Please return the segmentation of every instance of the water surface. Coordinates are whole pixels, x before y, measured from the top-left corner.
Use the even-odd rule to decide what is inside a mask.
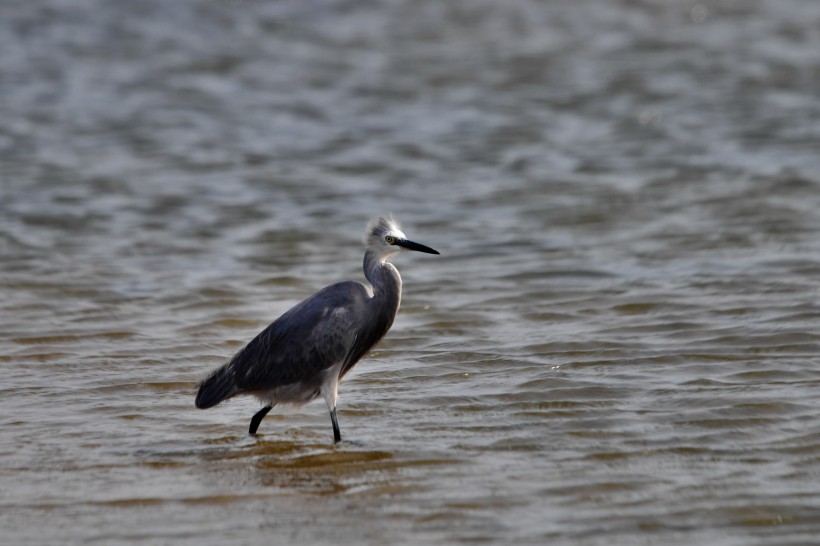
[[[797,545],[815,543],[820,532],[820,289],[820,95],[820,5],[798,0],[678,2],[655,0],[442,3],[430,1],[154,2],[48,0],[0,5],[0,366],[0,530],[8,544],[416,544],[420,543]],[[332,281],[361,278],[361,231],[372,216],[393,211],[410,237],[442,251],[442,256],[404,255],[395,260],[406,282],[401,311],[390,334],[340,387],[339,420],[346,442],[336,447],[324,404],[269,414],[255,439],[245,434],[257,402],[240,398],[206,412],[193,408],[196,383],[290,306]]]

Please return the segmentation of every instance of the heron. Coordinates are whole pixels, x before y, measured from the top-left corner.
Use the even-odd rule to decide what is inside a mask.
[[[264,405],[250,420],[249,435],[255,435],[263,418],[278,404],[302,405],[320,397],[324,398],[330,413],[335,444],[342,440],[336,412],[338,385],[344,377],[384,336],[393,324],[401,301],[402,282],[399,272],[388,260],[400,251],[413,251],[439,255],[438,251],[408,239],[392,216],[375,218],[368,223],[363,240],[365,248],[363,264],[364,275],[370,286],[356,281],[343,281],[326,287],[287,311],[262,331],[224,365],[215,370],[200,383],[195,402],[196,408],[207,409],[237,395],[253,395]]]

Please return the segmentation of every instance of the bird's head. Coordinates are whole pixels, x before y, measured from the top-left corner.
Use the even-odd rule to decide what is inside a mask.
[[[403,251],[410,250],[433,254],[439,254],[439,252],[427,246],[408,240],[393,216],[375,218],[369,223],[365,231],[364,242],[365,247],[379,257],[379,261],[384,261],[394,254]]]

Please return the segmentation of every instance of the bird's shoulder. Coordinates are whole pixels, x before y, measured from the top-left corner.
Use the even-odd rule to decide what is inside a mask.
[[[371,296],[367,288],[362,283],[355,281],[343,281],[328,286],[322,289],[304,301],[304,303],[316,304],[320,303],[326,306],[334,306],[339,307],[353,304],[368,300]]]

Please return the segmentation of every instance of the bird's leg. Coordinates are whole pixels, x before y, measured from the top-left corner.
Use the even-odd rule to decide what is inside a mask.
[[[260,424],[262,420],[272,408],[272,405],[267,405],[257,412],[252,418],[250,423],[249,432],[250,435],[255,435]]]
[[[339,443],[341,440],[341,436],[339,427],[337,419],[337,414],[335,406],[330,412],[332,423],[334,435],[334,443]]]

